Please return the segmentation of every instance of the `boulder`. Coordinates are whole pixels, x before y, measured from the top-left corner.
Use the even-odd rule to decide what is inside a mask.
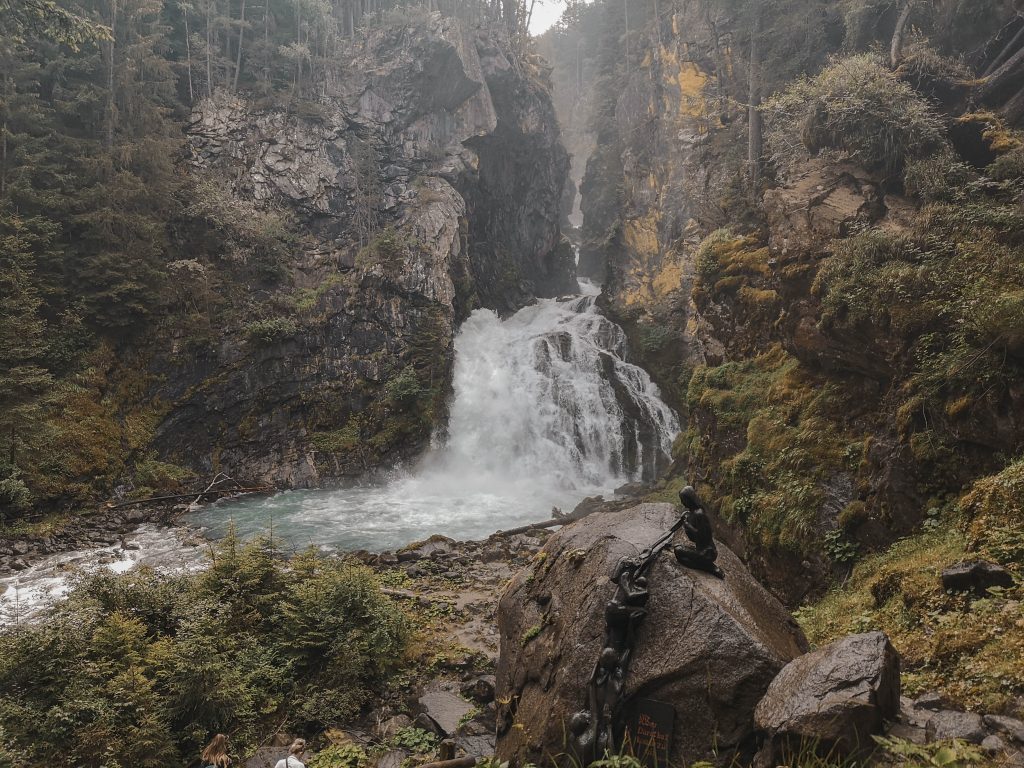
[[[926,744],[926,724],[932,713],[928,710],[917,708],[916,702],[901,696],[899,714],[897,720],[889,728],[886,735],[919,744]]]
[[[948,707],[948,702],[938,692],[928,692],[921,695],[913,701],[912,705],[915,709],[919,709],[937,711]]]
[[[768,747],[776,756],[788,750],[798,750],[800,743],[813,743],[824,753],[854,754],[873,747],[871,735],[882,732],[884,721],[895,719],[900,710],[900,685],[899,658],[884,632],[871,632],[847,637],[799,658],[787,665],[775,679],[757,707],[755,715],[758,726],[766,731],[771,740]]]
[[[495,679],[493,675],[484,675],[465,682],[460,689],[460,693],[465,697],[480,704],[486,704],[494,700],[495,692]]]
[[[445,736],[453,735],[458,728],[461,720],[473,710],[473,706],[458,695],[444,690],[432,690],[423,694],[419,699],[419,704],[423,712],[439,725]]]
[[[1005,740],[999,736],[995,735],[987,735],[982,741],[980,745],[983,751],[991,755],[997,755],[1006,752],[1009,748]]]
[[[410,756],[407,751],[400,749],[391,749],[386,751],[377,759],[376,768],[401,768],[406,759]]]
[[[979,596],[985,596],[989,587],[1012,587],[1014,582],[1012,574],[1000,565],[985,561],[978,560],[960,563],[944,569],[941,576],[943,588],[948,591],[959,592],[972,592]]]
[[[411,544],[396,553],[398,562],[408,562],[450,553],[455,549],[456,541],[441,535],[433,535],[426,540]]]
[[[998,715],[984,715],[984,724],[991,730],[1008,736],[1011,740],[1019,745],[1024,745],[1024,722],[1018,719],[1010,717]]]
[[[404,714],[398,714],[378,724],[377,729],[377,734],[380,739],[386,740],[392,737],[401,730],[412,726],[412,719],[408,716]]]
[[[665,550],[647,573],[650,593],[645,620],[638,626],[631,665],[625,678],[623,696],[627,706],[632,696],[660,701],[674,708],[676,723],[668,757],[673,764],[688,764],[705,759],[728,760],[731,755],[748,752],[754,731],[753,710],[779,669],[807,648],[801,631],[779,602],[758,584],[732,551],[719,544],[719,563],[726,579],[683,567]],[[498,731],[496,754],[500,760],[540,762],[546,755],[564,753],[570,718],[587,706],[587,686],[605,639],[605,607],[617,588],[609,579],[622,557],[633,557],[658,539],[678,518],[677,508],[670,504],[643,504],[629,509],[596,513],[553,534],[535,559],[535,564],[515,576],[501,597],[498,609],[500,656],[496,676]]]
[[[951,739],[960,739],[975,744],[981,744],[987,735],[981,714],[948,710],[936,712],[928,721],[926,727],[927,736],[929,741],[937,741]]]

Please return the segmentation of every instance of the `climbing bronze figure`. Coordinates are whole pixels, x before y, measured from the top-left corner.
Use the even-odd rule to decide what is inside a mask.
[[[714,542],[711,523],[695,490],[691,485],[681,490],[679,496],[685,510],[680,522],[687,536],[694,545],[694,550],[678,544],[674,549],[677,561],[684,566],[707,572],[724,579],[724,574],[715,563],[717,556],[717,549]]]
[[[588,708],[573,715],[569,724],[575,756],[586,766],[610,752],[615,752],[622,746],[624,690],[637,630],[646,616],[649,593],[646,573],[681,528],[693,544],[693,549],[680,545],[674,546],[675,557],[680,564],[725,579],[724,573],[715,564],[717,553],[710,521],[694,488],[688,485],[678,494],[684,510],[675,524],[654,543],[636,555],[619,561],[611,577],[617,588],[605,608],[606,631],[605,640],[588,684]]]

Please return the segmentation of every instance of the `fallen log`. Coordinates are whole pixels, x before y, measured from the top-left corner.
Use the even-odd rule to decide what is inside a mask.
[[[529,524],[511,529],[497,531],[492,536],[507,536],[521,534],[534,530],[550,528],[568,524],[584,518],[590,514],[589,510],[587,513],[578,515],[568,515],[541,522]]]
[[[257,493],[272,493],[277,489],[272,486],[258,486],[256,487],[236,487],[228,489],[223,489],[168,495],[150,497],[112,504],[106,504],[104,508],[113,510],[135,505],[171,501],[178,501],[188,499],[198,500],[202,498],[227,495]]]
[[[468,756],[465,757],[439,761],[423,764],[419,768],[473,768],[477,762],[477,758]]]

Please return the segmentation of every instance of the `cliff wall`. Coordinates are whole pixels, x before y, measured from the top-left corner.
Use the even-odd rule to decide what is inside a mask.
[[[559,202],[568,165],[548,91],[537,66],[513,56],[499,28],[475,28],[433,15],[419,23],[373,29],[348,52],[341,80],[326,84],[318,102],[280,107],[221,92],[197,105],[187,130],[191,170],[217,187],[225,207],[241,216],[275,212],[292,234],[286,256],[275,263],[272,275],[252,274],[253,250],[213,254],[210,268],[233,276],[218,282],[227,297],[204,343],[196,349],[193,332],[180,329],[151,364],[162,382],[154,392],[167,407],[154,439],[161,458],[204,474],[219,472],[286,486],[309,486],[407,459],[426,448],[433,429],[443,426],[453,359],[452,342],[458,323],[478,305],[509,314],[536,297],[575,290],[573,253],[558,231]]]
[[[763,174],[752,188],[747,162],[750,19],[705,1],[661,6],[653,2],[630,5],[627,19],[616,4],[603,4],[605,44],[595,58],[592,128],[597,141],[582,184],[584,218],[579,271],[605,281],[600,303],[628,331],[633,352],[688,420],[664,494],[689,481],[717,502],[720,529],[758,575],[793,604],[820,590],[862,553],[882,548],[957,504],[958,494],[1021,449],[1014,352],[992,357],[1006,339],[955,332],[951,322],[973,327],[978,317],[959,303],[960,286],[998,271],[999,255],[1019,237],[1019,192],[1009,179],[1020,145],[1010,114],[972,111],[972,79],[989,66],[982,53],[970,53],[1014,14],[1005,4],[993,3],[991,17],[950,20],[945,4],[931,17],[916,18],[932,39],[914,38],[898,70],[856,51],[886,42],[895,19],[879,19],[867,30],[856,3],[841,13],[831,4],[789,4],[786,29],[764,22],[761,42],[770,44],[761,65],[763,96],[802,87],[798,98],[762,112],[767,128]],[[895,168],[864,158],[855,126],[838,121],[820,128],[832,92],[860,100],[855,79],[884,84],[881,92],[906,94],[908,108],[892,112],[897,132],[924,114],[935,142],[921,159],[911,149]],[[1004,272],[1005,284],[973,291],[1000,306],[1019,279]],[[888,257],[904,265],[908,282],[892,288]],[[894,244],[892,250],[865,257],[866,241]],[[787,123],[783,112],[808,105],[805,116]],[[970,250],[974,263],[946,253],[954,247]],[[974,369],[987,385],[963,379],[964,366]],[[822,72],[809,86],[793,85]],[[1005,229],[990,229],[1005,214]]]

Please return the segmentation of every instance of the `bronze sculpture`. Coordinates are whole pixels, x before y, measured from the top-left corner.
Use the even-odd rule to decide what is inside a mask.
[[[717,549],[714,542],[712,526],[700,500],[692,486],[688,486],[680,491],[679,496],[685,510],[681,520],[683,528],[688,538],[693,542],[695,549],[690,549],[681,545],[674,547],[674,553],[678,562],[685,566],[708,572],[720,578],[724,578],[724,574],[715,563],[717,556]]]
[[[588,765],[608,752],[614,752],[621,746],[623,694],[637,630],[647,613],[649,594],[646,572],[681,528],[694,545],[694,550],[680,545],[674,548],[675,557],[680,564],[724,578],[724,574],[715,564],[717,553],[711,524],[694,489],[688,485],[679,494],[683,512],[677,522],[653,544],[635,556],[620,560],[610,578],[618,586],[605,608],[606,635],[605,640],[589,681],[588,690],[588,709],[574,714],[569,724],[575,756],[582,765]]]

